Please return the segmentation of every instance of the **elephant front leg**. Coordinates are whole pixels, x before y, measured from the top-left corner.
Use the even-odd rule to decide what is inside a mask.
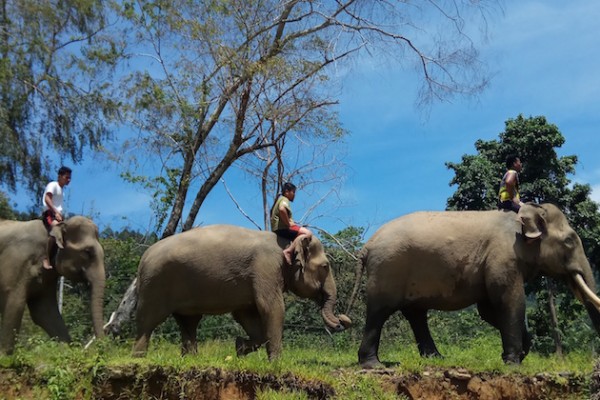
[[[525,318],[525,308],[524,303],[511,312],[510,307],[504,311],[500,311],[493,306],[490,302],[485,301],[477,304],[478,311],[482,319],[500,331],[503,345],[503,352],[502,357],[505,363],[510,363],[519,364],[529,352],[532,340],[531,335],[526,329]]]
[[[16,335],[20,329],[22,319],[25,307],[25,298],[17,293],[12,293],[7,300],[2,315],[2,320],[0,324],[0,354],[12,354],[14,350]]]
[[[269,360],[274,360],[280,356],[282,349],[283,326],[285,309],[282,292],[278,292],[278,293],[263,297],[257,301],[257,309],[263,323],[266,341],[266,348]]]
[[[378,357],[381,333],[384,324],[393,312],[393,310],[387,307],[381,307],[368,303],[367,306],[367,316],[362,341],[358,353],[358,357],[361,367],[366,369],[381,368],[383,366]]]
[[[236,338],[236,353],[239,358],[257,350],[262,344],[266,342],[266,337],[263,330],[263,326],[260,315],[255,308],[250,308],[252,309],[239,310],[232,313],[233,318],[240,324],[249,337],[248,340],[240,337]]]

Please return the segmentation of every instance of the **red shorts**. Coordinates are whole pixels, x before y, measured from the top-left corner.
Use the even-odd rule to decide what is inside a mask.
[[[43,212],[42,217],[42,218],[44,225],[49,232],[52,226],[52,222],[56,220],[56,218],[55,214],[53,210],[48,209]]]
[[[299,225],[295,225],[288,228],[287,228],[276,230],[275,233],[279,236],[283,237],[291,241],[293,241],[299,234],[300,227]]]

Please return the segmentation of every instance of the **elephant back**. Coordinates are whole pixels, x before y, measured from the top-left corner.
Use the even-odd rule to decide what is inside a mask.
[[[223,268],[229,265],[240,265],[245,268],[258,256],[279,258],[281,250],[274,233],[256,230],[230,225],[221,224],[195,228],[191,230],[171,236],[161,240],[150,247],[141,258],[138,274],[141,278],[152,270],[160,270],[169,265],[183,266],[195,263],[205,263],[207,268]],[[247,260],[243,263],[235,262],[239,260]]]
[[[21,246],[31,247],[34,246],[40,246],[44,247],[47,239],[47,232],[41,220],[22,221],[2,220],[0,222],[0,254],[5,248],[12,247],[22,248]]]

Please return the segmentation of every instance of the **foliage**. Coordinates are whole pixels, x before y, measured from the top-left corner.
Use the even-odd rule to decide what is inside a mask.
[[[13,205],[11,205],[8,197],[5,192],[0,191],[0,219],[24,221],[35,219],[39,217],[35,211],[19,211],[15,209]]]
[[[82,160],[84,147],[97,148],[109,134],[103,116],[114,113],[114,104],[104,102],[100,93],[104,88],[103,76],[93,74],[87,78],[79,74],[88,68],[83,60],[85,52],[90,51],[92,37],[98,39],[106,23],[105,17],[106,13],[105,2],[100,0],[59,1],[21,0],[7,0],[3,3],[3,13],[0,19],[0,51],[3,57],[0,66],[0,183],[13,190],[19,182],[33,194],[40,193],[52,167],[48,156],[58,154],[61,160],[68,156],[74,163]],[[111,43],[106,39],[104,46],[111,47]]]
[[[234,165],[257,179],[266,209],[284,180],[296,179],[298,187],[339,185],[341,165],[339,148],[346,131],[339,123],[334,92],[342,63],[371,52],[380,55],[390,54],[398,64],[415,64],[423,85],[420,98],[424,103],[478,92],[488,83],[472,37],[468,37],[466,21],[484,24],[497,1],[461,1],[450,4],[432,4],[419,2],[309,1],[258,1],[236,0],[211,2],[167,1],[117,1],[114,10],[120,21],[109,29],[113,42],[123,44],[124,50],[117,66],[118,79],[114,81],[115,102],[122,102],[121,115],[131,123],[132,132],[114,154],[130,156],[129,149],[136,149],[139,156],[124,160],[132,168],[123,175],[131,181],[141,183],[154,193],[159,224],[164,220],[163,237],[192,227],[207,196]],[[432,17],[443,34],[444,40],[429,27]],[[138,171],[142,163],[149,176],[141,176]],[[90,63],[95,66],[99,61],[90,57]]]
[[[5,219],[11,220],[15,219],[15,211],[11,205],[9,204],[9,200],[4,192],[0,192],[0,218]]]
[[[566,140],[554,124],[549,124],[543,116],[526,118],[520,115],[513,119],[506,120],[505,131],[499,134],[499,140],[477,140],[475,144],[477,155],[463,155],[461,163],[446,162],[446,166],[455,173],[449,185],[457,185],[456,191],[447,201],[448,210],[480,210],[496,208],[500,180],[506,169],[504,164],[506,156],[513,154],[520,156],[524,166],[520,176],[520,192],[527,200],[553,203],[564,209],[569,201],[570,191],[568,187],[570,181],[566,175],[574,173],[577,157],[573,155],[559,157],[555,149],[562,146]]]
[[[589,185],[579,184],[572,185],[569,176],[575,173],[577,159],[576,155],[558,156],[557,150],[565,143],[565,139],[556,125],[548,123],[543,116],[525,118],[521,114],[514,119],[506,120],[505,131],[499,134],[499,139],[487,141],[479,140],[475,143],[477,155],[463,155],[461,163],[445,163],[456,174],[449,184],[456,185],[456,190],[448,200],[447,207],[452,210],[479,210],[492,209],[496,207],[499,184],[505,170],[504,161],[507,155],[512,154],[520,156],[524,166],[520,176],[520,190],[523,200],[554,203],[561,208],[580,237],[593,268],[600,262],[600,215],[597,204],[590,197],[591,189]],[[565,348],[583,348],[597,345],[598,338],[590,326],[584,309],[575,300],[564,284],[559,282],[556,286],[556,298],[559,324],[556,328]],[[549,307],[549,293],[543,281],[539,279],[527,284],[527,292],[536,296],[537,304],[528,315],[534,336],[533,349],[544,352],[551,351],[552,337],[554,329],[550,324]]]

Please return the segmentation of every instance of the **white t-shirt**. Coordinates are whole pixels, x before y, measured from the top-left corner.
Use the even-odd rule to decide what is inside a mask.
[[[42,198],[43,210],[45,211],[49,209],[49,208],[45,201],[45,197],[46,193],[52,193],[52,202],[56,209],[63,215],[63,188],[59,185],[57,181],[49,182],[46,187]]]

